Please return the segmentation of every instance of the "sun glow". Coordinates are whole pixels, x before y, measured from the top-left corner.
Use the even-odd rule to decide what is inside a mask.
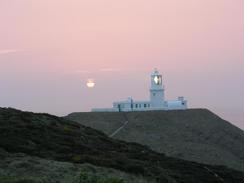
[[[95,83],[93,79],[88,79],[86,84],[88,88],[93,88],[95,85]]]

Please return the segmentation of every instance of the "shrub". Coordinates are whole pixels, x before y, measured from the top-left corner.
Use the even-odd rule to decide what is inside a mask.
[[[85,172],[81,172],[78,178],[78,180],[74,183],[127,183],[124,180],[116,178],[103,178],[93,175],[89,175],[89,174]]]
[[[71,133],[72,131],[72,129],[68,126],[66,124],[66,127],[65,125],[63,129],[65,133]]]
[[[72,157],[72,161],[75,162],[79,162],[81,159],[81,155],[75,155]]]

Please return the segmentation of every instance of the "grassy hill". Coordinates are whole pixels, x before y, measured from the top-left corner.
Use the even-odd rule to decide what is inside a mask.
[[[0,108],[0,154],[1,158],[0,171],[0,176],[8,175],[14,172],[23,172],[24,168],[29,170],[24,172],[29,174],[37,172],[42,169],[47,169],[51,173],[56,169],[55,167],[64,165],[56,165],[56,162],[65,163],[70,163],[66,166],[79,166],[85,163],[91,164],[97,167],[103,167],[113,169],[140,177],[146,177],[161,183],[219,183],[223,182],[228,183],[244,183],[244,173],[221,166],[214,166],[191,162],[174,158],[167,157],[163,154],[157,153],[142,145],[121,141],[107,137],[104,133],[65,119],[46,114],[38,114],[11,109]],[[44,168],[41,162],[34,158],[38,158],[53,162],[53,166],[44,162]],[[62,175],[68,174],[67,170],[58,173]],[[42,173],[33,176],[36,177],[43,177]],[[25,162],[31,162],[32,166],[37,168],[28,168],[31,164]],[[16,158],[20,161],[19,165],[15,162]],[[57,182],[56,180],[54,181],[50,178],[49,182]],[[13,168],[11,172],[8,168]]]
[[[146,145],[157,152],[164,153],[169,156],[197,162],[215,165],[223,165],[240,170],[244,170],[244,132],[230,123],[222,119],[208,110],[204,109],[188,109],[190,110],[176,111],[160,111],[140,112],[118,113],[73,113],[67,116],[66,118],[87,126],[100,130],[109,135],[111,134],[128,120],[130,122],[114,136],[114,138],[131,142],[135,142]]]

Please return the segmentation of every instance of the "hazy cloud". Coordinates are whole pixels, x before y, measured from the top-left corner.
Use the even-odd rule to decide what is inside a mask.
[[[24,50],[10,49],[2,49],[4,50],[0,50],[0,55],[8,54],[13,53],[20,52]]]
[[[82,74],[87,74],[101,72],[115,72],[122,71],[122,69],[116,68],[104,68],[100,69],[91,71],[87,70],[76,70],[75,73]]]
[[[124,72],[139,71],[148,71],[148,68],[103,68],[98,70],[100,71],[98,72]]]
[[[115,72],[122,71],[122,69],[116,68],[103,68],[98,71],[103,72]]]
[[[81,74],[92,73],[90,71],[86,70],[76,70],[75,73]]]

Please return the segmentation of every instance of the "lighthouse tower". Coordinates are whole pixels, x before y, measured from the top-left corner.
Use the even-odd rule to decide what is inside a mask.
[[[151,82],[150,95],[150,99],[151,107],[154,108],[164,108],[165,106],[164,91],[164,87],[162,83],[162,76],[158,71],[156,68],[151,75]]]

